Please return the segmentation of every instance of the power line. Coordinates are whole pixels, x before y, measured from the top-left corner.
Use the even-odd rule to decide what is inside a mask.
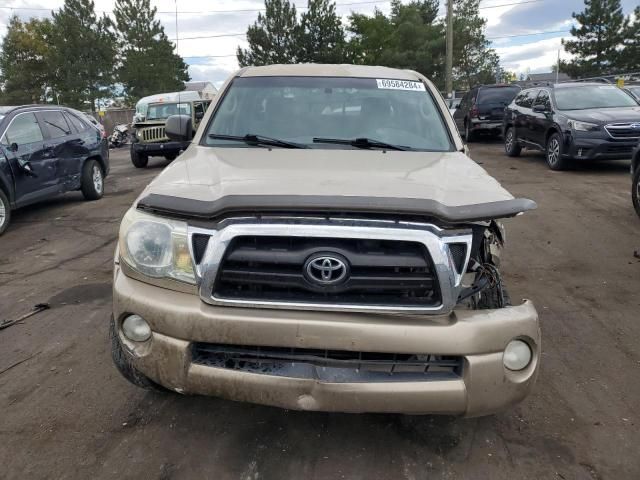
[[[479,9],[487,9],[503,7],[512,6],[522,5],[526,4],[537,3],[542,2],[547,0],[525,0],[523,1],[510,3],[500,4],[485,6],[480,6]]]
[[[548,34],[564,33],[568,33],[571,31],[569,30],[558,30],[554,31],[545,31],[535,32],[523,34],[509,35],[499,36],[487,37],[487,40],[492,40],[506,38],[514,38],[519,37],[534,36]]]

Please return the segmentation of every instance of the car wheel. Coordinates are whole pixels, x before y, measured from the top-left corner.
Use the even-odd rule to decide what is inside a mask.
[[[639,217],[640,215],[640,165],[638,165],[635,170],[632,183],[632,199],[634,207]],[[0,234],[2,230],[0,226]]]
[[[104,191],[104,175],[101,167],[97,161],[93,159],[88,159],[84,165],[82,174],[81,189],[86,200],[97,200],[103,197]]]
[[[9,201],[5,193],[0,189],[0,236],[4,233],[8,227],[10,221],[11,215],[11,209]]]
[[[469,122],[465,120],[465,139],[467,143],[473,142],[475,140],[475,136],[473,132],[470,129]]]
[[[509,127],[505,133],[504,142],[504,146],[506,154],[511,157],[516,157],[520,155],[522,148],[517,142],[517,139],[515,135],[515,131],[513,127]]]
[[[168,390],[154,382],[145,375],[139,371],[133,366],[119,341],[114,320],[112,316],[110,324],[110,329],[109,333],[111,342],[111,351],[114,364],[121,375],[132,384],[145,389],[160,392],[168,392]]]
[[[148,162],[148,156],[140,153],[134,150],[132,145],[130,156],[133,164],[136,168],[144,168],[147,166]]]
[[[563,157],[562,136],[558,133],[554,133],[548,138],[545,152],[547,164],[551,170],[563,170],[567,168],[569,163],[567,159]]]

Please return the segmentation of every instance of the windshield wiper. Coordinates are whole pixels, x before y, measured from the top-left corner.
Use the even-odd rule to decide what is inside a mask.
[[[313,137],[313,143],[341,144],[344,145],[350,145],[357,148],[367,149],[376,148],[404,151],[408,150],[412,150],[410,147],[392,144],[373,139],[367,138],[366,137],[351,139],[343,139],[329,138]]]
[[[260,135],[249,133],[243,136],[216,134],[209,134],[208,137],[212,139],[242,141],[250,145],[258,145],[275,146],[285,148],[310,148],[306,145]]]

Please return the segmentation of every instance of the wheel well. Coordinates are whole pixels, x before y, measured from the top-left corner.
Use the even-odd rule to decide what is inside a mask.
[[[552,135],[555,133],[560,133],[558,129],[555,127],[551,127],[547,132],[545,138],[545,145],[546,145],[551,135]]]
[[[6,183],[4,179],[0,176],[0,189],[5,195],[12,205],[14,201],[13,196],[13,192]]]
[[[83,168],[84,170],[84,165],[90,160],[96,160],[100,166],[100,167],[104,176],[106,171],[106,166],[104,163],[104,161],[100,155],[96,155],[94,156],[88,157],[83,164]]]

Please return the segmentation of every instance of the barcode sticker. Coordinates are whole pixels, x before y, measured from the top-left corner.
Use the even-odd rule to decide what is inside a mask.
[[[376,79],[377,84],[377,88],[382,89],[404,90],[411,91],[426,91],[424,84],[420,82],[414,81],[401,80],[385,79]]]

